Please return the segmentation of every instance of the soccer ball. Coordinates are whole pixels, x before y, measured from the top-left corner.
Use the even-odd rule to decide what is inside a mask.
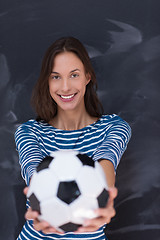
[[[31,208],[39,212],[39,220],[44,220],[57,229],[57,230],[66,232],[71,231],[75,231],[83,224],[85,219],[90,219],[97,217],[94,211],[96,209],[105,207],[108,199],[108,188],[103,169],[99,163],[94,161],[85,154],[82,154],[77,151],[56,151],[51,153],[51,155],[43,159],[32,176],[27,196],[30,201]]]

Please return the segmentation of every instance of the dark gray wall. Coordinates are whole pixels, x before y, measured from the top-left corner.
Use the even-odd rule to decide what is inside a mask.
[[[56,0],[5,0],[1,0],[0,7],[0,104],[0,150],[1,154],[0,163],[0,189],[1,193],[0,202],[0,240],[14,240],[21,228],[24,221],[25,201],[22,191],[24,183],[20,175],[20,169],[13,136],[16,128],[19,124],[34,117],[30,104],[30,97],[32,88],[38,76],[42,57],[47,47],[57,38],[68,35],[72,35],[80,39],[88,49],[96,72],[99,86],[99,96],[103,103],[106,113],[116,113],[129,122],[132,128],[133,136],[118,168],[116,184],[119,190],[119,195],[115,203],[117,214],[108,227],[107,233],[110,240],[139,240],[160,239],[160,129],[160,112],[159,107],[160,77],[160,2],[155,0]]]

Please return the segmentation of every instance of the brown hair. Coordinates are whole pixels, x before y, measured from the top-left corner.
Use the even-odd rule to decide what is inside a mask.
[[[57,113],[57,105],[50,95],[49,90],[49,86],[48,81],[53,67],[55,56],[58,54],[66,51],[75,53],[79,58],[82,62],[84,66],[86,74],[90,74],[91,78],[90,82],[87,84],[84,98],[85,104],[86,109],[89,114],[94,117],[101,117],[103,112],[103,108],[98,98],[96,93],[97,87],[96,77],[87,52],[83,45],[78,39],[71,37],[65,37],[57,40],[48,48],[42,62],[41,71],[36,85],[33,91],[32,98],[32,104],[37,114],[37,120],[43,120],[49,122]]]

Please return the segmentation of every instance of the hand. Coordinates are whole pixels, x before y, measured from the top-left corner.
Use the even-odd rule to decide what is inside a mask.
[[[112,217],[114,217],[116,213],[114,207],[114,199],[116,198],[117,194],[118,193],[117,188],[113,187],[111,189],[110,187],[108,191],[109,193],[109,198],[107,203],[106,208],[100,208],[96,210],[95,209],[95,213],[99,216],[97,218],[86,220],[83,226],[79,228],[78,229],[75,233],[90,232],[95,231],[101,226],[105,224],[110,222]]]
[[[36,211],[34,211],[30,208],[32,207],[29,207],[25,215],[25,219],[28,220],[33,220],[33,226],[35,230],[40,231],[41,231],[46,234],[57,233],[62,234],[62,232],[57,231],[54,227],[50,226],[50,224],[48,222],[44,221],[39,221],[38,219],[39,213]],[[27,195],[28,189],[28,187],[24,188],[24,194]]]

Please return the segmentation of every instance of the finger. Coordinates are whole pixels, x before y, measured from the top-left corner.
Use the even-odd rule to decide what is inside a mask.
[[[63,232],[58,231],[53,227],[49,227],[45,229],[44,228],[43,233],[47,234],[51,233],[55,233],[62,234]]]
[[[84,226],[83,226],[79,228],[78,229],[76,232],[76,233],[85,232],[94,231],[98,229],[99,227],[105,225],[103,224],[108,224],[111,220],[111,216],[106,216],[108,217],[104,216],[106,217],[101,217],[85,221]]]
[[[78,228],[76,232],[74,233],[78,234],[76,233],[90,232],[96,231],[99,227],[100,226],[85,226],[87,227],[82,227]]]
[[[91,227],[81,227],[76,230],[78,231],[75,231],[75,234],[86,232],[90,232],[98,230],[97,229],[96,230],[94,226],[89,226]]]
[[[118,192],[117,188],[113,187],[108,189],[109,197],[107,202],[106,207],[112,206],[113,208],[114,204],[114,200],[117,196]]]
[[[111,220],[111,215],[103,217],[101,217],[92,219],[85,221],[84,226],[84,227],[88,227],[93,226],[97,228],[99,228],[99,226],[103,225],[110,222]]]
[[[115,211],[114,207],[110,206],[109,207],[96,209],[95,212],[98,216],[107,217],[105,218],[110,218],[110,219],[116,215],[116,211]],[[94,220],[93,218],[92,221]]]
[[[34,229],[38,231],[44,231],[51,226],[48,224],[50,223],[43,221],[34,220],[33,225]]]
[[[109,198],[113,199],[112,200],[116,198],[118,194],[118,189],[115,187],[110,187],[108,190],[109,194]]]
[[[29,187],[25,187],[23,190],[23,192],[26,196],[29,188]]]
[[[27,211],[25,214],[25,219],[28,220],[32,220],[36,219],[39,215],[40,214],[36,211],[32,211],[31,207],[30,209],[29,207]]]
[[[40,231],[41,231],[46,234],[53,233],[61,233],[61,234],[64,232],[57,231],[57,229],[49,225],[49,223],[45,221],[34,220],[34,221],[33,225],[35,230]]]

